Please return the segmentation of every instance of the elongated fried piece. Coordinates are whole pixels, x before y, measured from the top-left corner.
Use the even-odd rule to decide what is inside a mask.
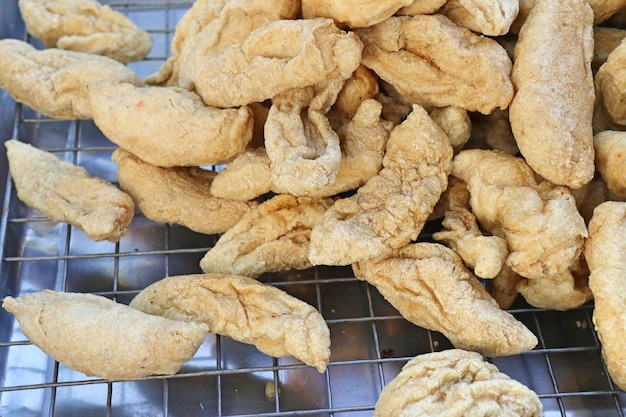
[[[104,297],[85,293],[67,293],[46,290],[39,292],[15,297],[4,297],[2,307],[16,317],[24,334],[31,342],[56,360],[68,367],[89,376],[96,376],[111,380],[132,380],[155,374],[175,374],[196,352],[203,341],[209,329],[205,323],[190,323],[149,315]]]
[[[446,16],[457,25],[488,36],[499,36],[507,34],[517,15],[519,10],[519,0],[448,0],[439,12]]]
[[[134,203],[131,197],[110,183],[98,177],[93,177],[83,168],[66,161],[62,161],[52,154],[16,140],[12,139],[5,142],[10,171],[19,199],[29,206],[36,209],[53,221],[66,222],[84,231],[87,236],[96,241],[107,240],[117,243],[125,233],[134,216]]]
[[[251,200],[256,198],[271,191],[273,186],[272,173],[268,156],[264,147],[246,149],[236,156],[233,160],[229,162],[225,168],[217,173],[211,185],[211,192],[214,196],[229,199]]]
[[[206,323],[213,333],[228,336],[241,342],[255,345],[262,352],[275,357],[293,356],[308,365],[313,366],[321,373],[325,372],[330,356],[330,332],[322,316],[315,308],[277,288],[246,277],[222,274],[198,274],[192,275],[168,277],[149,286],[143,290],[131,301],[130,306],[150,314],[160,315],[171,319]]]
[[[317,17],[332,18],[338,25],[353,28],[367,27],[378,23],[392,16],[401,8],[412,4],[415,0],[333,0],[329,1],[321,0],[302,0],[302,14],[305,19],[309,19]]]
[[[421,327],[440,332],[446,336],[455,347],[475,351],[488,356],[501,356],[517,354],[533,348],[537,343],[537,338],[520,322],[509,313],[501,309],[476,278],[467,269],[458,255],[451,249],[440,244],[426,243],[417,243],[407,245],[388,257],[366,260],[353,264],[353,269],[357,277],[375,286],[390,304],[394,306],[405,319]]]
[[[620,198],[626,198],[626,132],[620,131],[612,131],[608,130],[600,133],[594,136],[594,143],[596,163],[597,170],[601,175],[610,191]]]
[[[596,84],[601,90],[602,103],[612,122],[622,125],[626,125],[626,106],[623,104],[626,99],[624,95],[624,89],[626,85],[626,77],[623,72],[623,68],[626,63],[626,41],[623,40],[608,56],[606,62],[601,65],[597,72],[595,80]]]

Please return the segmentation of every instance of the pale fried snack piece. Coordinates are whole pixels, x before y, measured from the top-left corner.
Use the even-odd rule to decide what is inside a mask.
[[[626,106],[624,102],[626,98],[624,91],[626,87],[626,78],[623,69],[626,64],[626,40],[623,40],[609,55],[606,61],[598,70],[595,80],[596,84],[601,90],[602,103],[611,121],[621,125],[626,125]]]
[[[414,0],[413,3],[398,10],[397,15],[410,15],[410,16],[426,14],[432,14],[438,11],[446,2],[446,0]]]
[[[226,199],[213,196],[210,191],[215,172],[209,171],[196,167],[185,167],[163,168],[145,162],[123,149],[116,149],[111,158],[118,163],[118,176],[120,185],[124,191],[130,194],[139,208],[146,217],[157,222],[169,222],[182,225],[196,232],[208,234],[223,233],[238,222],[246,212],[257,205],[257,202]]]
[[[614,27],[594,26],[594,53],[592,61],[592,70],[597,71],[600,67],[600,66],[606,62],[610,54],[622,41],[626,36],[626,30]]]
[[[604,202],[609,200],[616,201],[626,201],[626,198],[620,198],[611,192],[608,188],[606,183],[601,175],[596,175],[592,181],[579,189],[572,189],[571,192],[575,199],[577,207],[587,225],[593,214],[595,207]]]
[[[586,243],[584,254],[590,270],[589,283],[594,299],[593,319],[601,344],[602,354],[607,365],[609,373],[614,382],[622,389],[626,389],[626,350],[624,350],[624,330],[626,326],[626,305],[624,301],[626,297],[626,277],[624,273],[626,266],[626,208],[626,202],[604,202],[597,207],[589,224],[589,238]]]
[[[238,222],[224,233],[200,261],[200,266],[204,273],[223,273],[255,277],[267,272],[273,272],[291,269],[303,270],[312,266],[308,258],[310,233],[312,229],[332,203],[331,199],[313,198],[305,196],[297,197],[287,194],[281,194],[273,197],[247,212]]]
[[[314,19],[282,20],[273,22],[252,32],[241,44],[233,45],[216,57],[207,57],[198,64],[198,68],[192,80],[197,91],[207,104],[219,107],[234,107],[246,105],[252,102],[262,102],[290,89],[307,87],[329,79],[348,79],[360,64],[363,45],[355,33],[339,30],[330,19],[318,18]]]
[[[139,87],[126,83],[96,82],[88,85],[88,96],[95,123],[108,139],[151,164],[164,167],[213,165],[226,161],[245,149],[251,139],[253,131],[253,120],[252,113],[246,106],[235,109],[224,109],[206,106],[198,95],[182,88],[149,86]]]
[[[302,16],[306,19],[318,17],[332,18],[339,26],[346,26],[352,28],[359,28],[371,26],[380,22],[392,16],[401,8],[412,4],[414,0],[333,0],[329,1],[325,0],[302,0]]]
[[[89,238],[96,241],[107,240],[113,242],[119,241],[126,231],[134,216],[134,204],[132,198],[110,183],[100,178],[91,176],[84,168],[59,159],[55,155],[14,139],[5,141],[10,172],[17,191],[18,198],[28,206],[36,209],[53,221],[66,222],[84,231]]]
[[[246,277],[224,274],[197,274],[191,275],[169,277],[156,282],[143,290],[131,301],[130,306],[150,314],[160,315],[171,319],[206,323],[213,333],[228,336],[238,341],[254,345],[262,352],[275,357],[282,357],[290,355],[315,368],[321,373],[325,372],[330,356],[330,332],[322,316],[315,308],[280,289]]]
[[[626,132],[622,131],[614,131],[608,130],[594,135],[595,160],[596,166],[598,171],[604,180],[609,190],[619,197],[626,198]]]
[[[543,406],[536,393],[524,385],[498,370],[496,366],[484,360],[479,354],[458,349],[449,350],[419,355],[405,364],[401,371],[390,383],[385,386],[375,406],[374,417],[398,417],[421,416],[426,417],[445,416],[490,416],[513,417],[543,417]]]
[[[382,170],[359,188],[356,194],[351,197],[337,200],[313,229],[311,236],[309,259],[313,265],[346,265],[365,259],[386,255],[416,239],[442,193],[447,187],[447,179],[452,167],[452,148],[445,133],[428,115],[424,109],[416,105],[411,113],[403,123],[395,127],[388,140]]]
[[[439,12],[447,17],[457,25],[488,36],[499,36],[507,34],[519,11],[519,0],[447,0]]]
[[[513,86],[510,79],[512,64],[505,50],[495,40],[474,34],[470,30],[456,26],[445,15],[425,15],[392,17],[372,27],[355,30],[364,43],[362,63],[376,72],[379,77],[390,83],[402,94],[412,98],[421,105],[438,107],[455,106],[487,114],[498,108],[507,108],[513,96]]]
[[[504,264],[499,273],[492,279],[487,280],[485,283],[485,289],[498,304],[500,308],[504,310],[510,308],[518,296],[519,292],[517,288],[518,283],[523,279],[520,275],[513,271],[508,265]]]
[[[339,125],[343,125],[353,118],[361,105],[365,100],[374,98],[379,91],[378,78],[375,73],[363,65],[359,65],[350,78],[346,80],[333,105],[329,118],[335,129],[339,128],[331,118],[334,117]]]
[[[228,199],[247,200],[252,200],[271,191],[273,186],[272,173],[270,162],[264,147],[259,147],[245,150],[239,154],[231,161],[227,164],[225,168],[217,173],[211,184],[211,194],[215,196]]]
[[[406,245],[388,257],[365,260],[352,264],[356,277],[375,286],[387,301],[396,308],[405,319],[418,326],[440,332],[449,339],[455,347],[475,351],[488,356],[498,356],[513,355],[532,349],[537,343],[537,339],[529,329],[509,313],[501,309],[496,302],[486,291],[478,280],[464,265],[460,257],[451,249],[440,244],[423,242]]]
[[[592,180],[594,173],[594,161],[592,123],[595,94],[591,66],[593,50],[592,10],[585,0],[559,1],[539,0],[533,8],[520,31],[516,45],[512,78],[517,91],[509,109],[510,124],[519,149],[529,165],[540,175],[555,184],[578,188]]]
[[[195,354],[209,330],[206,324],[190,323],[149,315],[104,297],[85,293],[65,293],[48,290],[3,299],[2,307],[17,319],[24,334],[33,344],[65,366],[89,376],[95,376],[110,380],[132,380],[156,374],[163,375],[175,374]]]
[[[460,107],[448,106],[446,107],[437,107],[429,111],[429,115],[444,131],[447,134],[450,144],[455,152],[458,153],[469,140],[471,135],[472,127],[470,116],[466,110]]]
[[[92,119],[92,113],[87,96],[87,83],[98,80],[117,82],[126,82],[141,86],[141,81],[133,71],[121,63],[110,58],[91,54],[55,49],[38,50],[29,44],[20,40],[7,38],[0,40],[0,88],[4,89],[17,101],[25,104],[41,114],[54,118],[67,119]]]
[[[19,0],[18,5],[28,33],[42,41],[47,48],[57,48],[106,56],[124,63],[139,61],[146,57],[153,45],[153,39],[148,32],[141,29],[131,20],[122,13],[111,9],[109,5],[104,5],[96,0]]]

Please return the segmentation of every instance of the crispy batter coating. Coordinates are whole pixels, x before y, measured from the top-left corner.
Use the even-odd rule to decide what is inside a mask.
[[[353,269],[357,278],[374,285],[387,301],[395,307],[405,319],[423,328],[440,332],[449,339],[455,347],[475,351],[488,356],[501,356],[517,354],[533,348],[537,343],[537,339],[529,329],[507,312],[502,310],[477,279],[464,265],[460,257],[451,249],[440,244],[423,242],[407,245],[388,257],[365,260],[353,264]]]
[[[346,26],[352,28],[359,28],[371,26],[380,22],[392,16],[401,8],[412,4],[415,0],[310,0],[302,0],[302,14],[305,19],[309,19],[317,17],[331,18],[340,26]]]
[[[185,362],[192,358],[205,338],[209,329],[206,324],[190,323],[149,315],[104,297],[85,293],[67,293],[45,290],[40,292],[4,298],[2,307],[16,317],[25,336],[36,346],[59,362],[72,369],[83,373],[88,376],[95,376],[111,380],[132,380],[156,374],[175,374]]]
[[[332,203],[332,200],[306,197],[296,197],[287,193],[272,197],[247,213],[232,227],[221,236],[214,247],[210,249],[200,261],[200,267],[206,273],[223,273],[255,277],[267,272],[273,272],[290,269],[304,269],[312,267],[308,257],[310,233],[312,229]]]
[[[600,133],[594,136],[595,159],[597,169],[604,180],[609,190],[617,196],[621,198],[626,198],[626,132],[622,131],[612,131],[608,130]]]
[[[251,200],[271,191],[273,186],[270,162],[264,147],[259,147],[245,150],[236,156],[233,160],[228,163],[224,169],[217,173],[211,185],[211,194],[215,196],[228,199],[247,200]]]
[[[594,163],[592,121],[595,94],[591,66],[593,51],[592,11],[586,0],[559,1],[539,0],[528,16],[521,30],[516,44],[512,79],[516,89],[516,93],[509,110],[511,128],[520,151],[528,163],[538,174],[557,185],[565,185],[571,188],[578,188],[592,180],[594,173]]]
[[[365,44],[362,63],[376,72],[379,77],[390,83],[402,94],[412,98],[422,105],[440,107],[455,106],[487,114],[498,108],[507,108],[513,96],[513,87],[510,77],[512,63],[505,50],[495,40],[477,35],[467,29],[456,26],[445,15],[428,15],[392,17],[372,27],[355,30]]]
[[[125,63],[142,60],[150,51],[153,45],[153,39],[147,32],[141,29],[131,20],[122,13],[111,9],[109,5],[104,5],[96,0],[19,0],[18,5],[28,33],[42,41],[47,48],[57,48],[106,56]]]
[[[402,370],[383,390],[375,407],[374,417],[444,416],[477,416],[526,417],[541,417],[543,413],[543,405],[535,392],[498,370],[496,366],[486,361],[478,354],[457,349],[451,349],[445,351],[422,354],[409,361]]]
[[[84,231],[87,236],[96,241],[107,240],[113,242],[119,241],[126,231],[134,216],[134,204],[132,198],[107,181],[97,177],[93,177],[83,168],[66,161],[62,161],[53,154],[13,139],[5,142],[10,171],[19,199],[29,206],[36,209],[53,221],[66,222]]]
[[[25,104],[41,114],[51,117],[63,119],[92,119],[92,114],[87,95],[87,83],[98,80],[116,82],[126,82],[136,85],[141,85],[141,81],[134,72],[121,63],[110,58],[91,54],[55,49],[38,50],[28,43],[15,39],[0,39],[0,88],[4,89],[17,101]]]
[[[626,125],[626,106],[624,103],[626,99],[624,91],[626,87],[626,76],[623,69],[626,64],[626,41],[622,41],[609,55],[605,63],[600,66],[596,75],[596,84],[601,90],[602,102],[606,111],[612,122],[622,125]]]
[[[416,239],[442,193],[447,187],[447,178],[451,170],[453,152],[445,133],[428,115],[424,109],[416,105],[405,121],[394,128],[389,137],[383,162],[383,169],[359,188],[356,194],[348,198],[337,200],[312,230],[309,258],[313,265],[346,265],[362,260],[386,255]]]
[[[321,373],[325,372],[330,356],[330,332],[321,314],[313,307],[278,288],[242,276],[219,274],[197,274],[192,275],[168,277],[149,286],[143,290],[131,301],[130,306],[150,314],[160,315],[171,319],[206,323],[213,333],[228,336],[241,342],[255,345],[259,350],[271,356],[280,357],[291,355],[308,365],[313,366]]]
[[[519,0],[448,0],[439,12],[446,16],[457,25],[488,36],[499,36],[507,34],[519,11]]]
[[[139,208],[146,217],[157,222],[169,222],[179,224],[197,232],[208,234],[223,233],[238,222],[247,211],[256,206],[257,202],[252,202],[220,198],[212,195],[210,191],[215,173],[196,167],[161,168],[147,163],[123,149],[116,149],[111,158],[117,162],[119,182],[123,190],[130,194]]]

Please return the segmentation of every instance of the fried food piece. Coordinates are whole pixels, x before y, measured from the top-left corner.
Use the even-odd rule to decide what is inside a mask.
[[[130,194],[139,208],[146,217],[157,222],[167,222],[179,224],[199,233],[212,234],[223,233],[238,222],[246,212],[258,204],[254,202],[226,199],[213,196],[210,191],[215,172],[209,171],[196,167],[186,167],[164,168],[155,166],[145,162],[123,149],[116,149],[111,158],[117,162],[119,182],[123,190]]]
[[[521,30],[516,44],[512,79],[516,89],[516,93],[509,110],[511,128],[520,151],[534,171],[554,184],[578,188],[592,180],[595,171],[594,160],[592,123],[595,93],[591,65],[593,50],[592,10],[585,0],[561,1],[539,0],[528,16]]]
[[[455,106],[487,114],[498,108],[507,108],[513,96],[513,86],[510,79],[512,64],[505,50],[495,40],[477,35],[467,29],[456,26],[444,15],[428,15],[392,17],[372,27],[355,30],[364,43],[362,63],[372,69],[379,77],[393,85],[400,93],[413,99],[421,105],[438,107]]]
[[[609,200],[616,201],[626,201],[626,198],[620,198],[611,192],[608,188],[606,183],[603,179],[601,175],[596,175],[596,177],[589,183],[579,189],[572,189],[571,192],[575,199],[577,207],[587,225],[593,214],[595,207],[604,202]]]
[[[19,0],[18,5],[28,33],[42,41],[47,48],[56,48],[107,56],[118,61],[126,63],[142,60],[150,51],[153,45],[153,39],[147,32],[141,29],[122,13],[111,9],[108,5],[104,5],[95,0]]]
[[[487,280],[485,283],[485,288],[490,295],[498,304],[500,308],[504,310],[510,308],[519,295],[517,288],[518,283],[523,279],[520,275],[513,271],[508,265],[504,264],[498,274],[492,279]]]
[[[132,380],[151,375],[163,375],[176,374],[183,364],[194,356],[209,330],[207,324],[189,323],[149,315],[104,297],[85,293],[67,293],[46,290],[16,297],[7,297],[3,299],[2,307],[17,319],[24,334],[33,344],[65,366],[89,376],[95,376],[110,380]]]
[[[339,126],[333,125],[335,129],[348,122],[354,117],[362,103],[366,100],[374,98],[379,91],[378,78],[375,73],[363,65],[359,65],[350,78],[346,80],[333,105],[331,112],[335,114],[335,118],[339,120]],[[329,114],[329,119],[333,116]]]
[[[426,14],[433,14],[439,10],[446,2],[446,0],[414,0],[413,3],[398,10],[397,15],[408,15],[410,16]]]
[[[449,350],[419,355],[408,362],[401,371],[383,390],[375,406],[374,417],[443,416],[484,416],[539,417],[543,415],[543,406],[537,394],[529,388],[499,371],[496,366],[484,360],[479,354],[458,349]]]
[[[94,121],[107,138],[149,163],[164,167],[213,165],[225,161],[243,151],[252,138],[253,126],[252,112],[246,107],[234,109],[224,109],[206,106],[197,94],[180,88],[147,86],[139,87],[126,83],[97,82],[89,84],[88,91],[89,102],[93,112]]]
[[[312,229],[332,203],[331,199],[317,199],[304,196],[298,197],[287,194],[283,194],[272,197],[242,216],[240,220],[220,237],[214,247],[210,249],[200,261],[200,266],[204,273],[223,273],[255,277],[267,272],[273,272],[291,269],[306,269],[312,266],[308,259],[310,233]]]
[[[464,109],[459,107],[449,106],[447,107],[439,108],[435,108],[430,111],[429,114],[433,121],[441,127],[447,135],[451,146],[452,146],[455,153],[458,153],[468,141],[471,135],[472,127],[471,121],[468,112]]]
[[[626,198],[626,132],[620,131],[604,131],[594,136],[595,159],[598,172],[600,173],[610,191],[621,198]]]
[[[606,111],[612,122],[622,125],[626,125],[626,106],[624,102],[626,98],[624,91],[626,87],[626,78],[623,69],[626,64],[626,41],[622,41],[609,55],[606,61],[598,70],[595,81],[597,86],[601,89],[602,102]]]
[[[215,196],[227,199],[244,200],[251,200],[271,191],[273,186],[272,173],[268,156],[264,147],[245,150],[236,156],[233,160],[228,163],[224,169],[217,173],[211,184],[211,194]]]
[[[447,0],[439,12],[447,17],[457,25],[488,36],[499,36],[507,34],[519,11],[519,0]]]
[[[121,63],[110,58],[91,54],[55,49],[38,50],[29,44],[20,40],[7,38],[0,40],[0,88],[4,89],[17,101],[25,104],[43,115],[61,119],[92,119],[92,114],[87,95],[87,83],[98,80],[117,82],[126,82],[136,85],[141,85],[141,81],[134,72]]]
[[[610,54],[622,41],[626,36],[626,30],[612,27],[594,26],[594,53],[592,61],[592,69],[596,71],[606,62]]]
[[[400,9],[405,6],[412,4],[414,0],[335,0],[328,1],[322,0],[302,0],[302,15],[305,19],[309,19],[318,17],[331,18],[340,26],[346,26],[352,28],[359,28],[371,26],[380,22],[392,16]]]
[[[403,123],[395,127],[388,140],[383,161],[383,169],[359,188],[356,194],[351,197],[337,200],[313,229],[311,236],[309,259],[313,265],[346,265],[362,260],[386,255],[416,239],[442,193],[447,187],[447,179],[452,167],[451,161],[453,152],[445,133],[428,115],[424,109],[416,105],[411,113]]]
[[[602,354],[607,365],[609,373],[614,382],[622,389],[626,389],[626,352],[623,347],[624,333],[626,326],[626,307],[625,301],[626,277],[624,273],[626,266],[626,241],[624,237],[626,233],[626,202],[605,202],[596,207],[589,225],[589,238],[586,243],[585,250],[585,257],[590,270],[589,283],[594,299],[593,319],[601,344]]]
[[[260,351],[271,356],[280,357],[290,355],[315,368],[321,373],[325,372],[330,356],[330,332],[322,316],[315,308],[304,302],[273,286],[261,283],[253,279],[235,275],[217,274],[197,274],[191,275],[169,277],[156,282],[140,292],[131,302],[130,306],[147,313],[167,317],[171,319],[206,323],[213,333],[227,336],[241,342],[255,345]]]
[[[517,354],[533,348],[537,343],[537,339],[529,329],[507,312],[501,309],[476,278],[464,265],[460,257],[451,249],[440,244],[423,242],[408,245],[398,250],[389,257],[365,260],[352,264],[356,277],[375,286],[388,302],[396,308],[405,319],[418,326],[440,332],[449,339],[455,347],[475,351],[488,356],[501,356]]]
[[[284,20],[273,22],[252,32],[243,43],[229,47],[217,57],[207,57],[200,63],[192,81],[196,89],[206,104],[221,107],[234,107],[246,105],[252,102],[262,102],[290,89],[307,87],[329,79],[348,79],[359,65],[361,60],[362,44],[355,33],[339,30],[330,19],[312,19]]]
[[[83,168],[59,159],[55,155],[13,139],[5,142],[10,171],[19,199],[28,206],[36,209],[53,221],[66,222],[84,231],[89,238],[98,241],[107,240],[113,242],[119,241],[126,231],[134,216],[134,204],[131,197],[117,188],[112,184],[98,177],[93,177]]]

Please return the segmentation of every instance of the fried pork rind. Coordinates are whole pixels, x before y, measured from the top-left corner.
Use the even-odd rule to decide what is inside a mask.
[[[603,179],[601,175],[596,175],[592,181],[579,189],[572,189],[571,192],[575,199],[577,207],[587,225],[593,214],[595,207],[604,202],[609,200],[618,201],[626,201],[626,199],[621,199],[609,190],[606,183]],[[596,157],[598,155],[596,151]]]
[[[19,8],[29,34],[41,40],[47,48],[56,48],[107,56],[124,63],[138,61],[146,57],[153,45],[153,39],[147,32],[141,29],[122,13],[111,9],[108,5],[104,5],[95,0],[19,0]]]
[[[307,87],[329,79],[348,79],[360,64],[363,45],[355,34],[338,29],[331,19],[312,19],[286,20],[276,21],[254,31],[241,44],[233,45],[216,57],[207,57],[200,63],[192,81],[197,91],[207,104],[219,107],[234,107],[246,105],[253,102],[262,102],[290,89]]]
[[[413,3],[398,10],[397,15],[408,15],[410,16],[428,14],[432,14],[438,11],[446,2],[446,0],[414,0]]]
[[[485,288],[492,298],[497,302],[502,310],[510,308],[519,295],[519,291],[517,289],[518,284],[523,278],[511,269],[508,265],[504,264],[498,274],[492,279],[487,280],[485,283]]]
[[[43,115],[61,119],[92,119],[92,114],[87,95],[87,83],[94,81],[127,82],[136,85],[141,85],[141,81],[134,72],[121,63],[110,58],[91,54],[55,49],[38,50],[29,44],[20,40],[7,38],[0,41],[0,88],[4,89],[17,101],[25,104]]]
[[[594,299],[593,319],[602,347],[602,354],[607,365],[609,373],[614,382],[622,389],[626,389],[626,350],[624,350],[624,329],[626,329],[626,304],[624,303],[626,286],[626,239],[626,202],[605,202],[596,207],[589,225],[589,238],[586,243],[585,250],[585,257],[590,270],[589,283]]]
[[[388,302],[396,308],[405,319],[418,326],[440,332],[449,339],[455,347],[475,351],[488,356],[498,356],[513,355],[532,349],[537,343],[537,339],[529,329],[507,312],[502,310],[477,279],[464,265],[460,257],[451,249],[437,243],[415,243],[403,247],[388,257],[365,260],[352,264],[356,277],[375,286]]]
[[[309,259],[313,265],[346,265],[362,260],[386,255],[416,239],[442,193],[447,187],[447,179],[451,170],[452,148],[445,133],[428,115],[424,109],[416,105],[411,113],[403,123],[395,127],[388,140],[382,170],[359,188],[356,194],[348,198],[337,200],[313,229],[311,236]]]
[[[309,19],[317,17],[331,18],[340,26],[346,26],[352,28],[357,28],[368,27],[381,22],[386,19],[392,16],[401,8],[412,4],[415,0],[333,0],[329,1],[325,0],[302,0],[302,14],[305,19]]]
[[[220,198],[212,195],[210,191],[215,172],[207,171],[197,167],[180,167],[168,168],[158,167],[145,162],[123,149],[116,149],[111,158],[118,163],[118,176],[120,185],[124,191],[130,194],[139,208],[146,217],[157,222],[168,222],[182,225],[196,232],[208,234],[223,233],[238,222],[248,210],[256,206],[257,202],[252,202]]]
[[[535,392],[498,370],[496,366],[484,360],[479,354],[458,349],[451,349],[445,351],[422,354],[409,361],[402,370],[383,390],[375,406],[374,417],[447,416],[486,416],[519,417],[541,417],[543,413],[543,405]]]
[[[619,197],[626,198],[626,132],[620,131],[604,131],[594,136],[595,159],[597,169],[604,180],[609,190]]]
[[[104,297],[85,293],[65,293],[46,290],[16,297],[4,297],[2,307],[17,319],[24,334],[32,343],[59,362],[72,369],[83,373],[88,376],[95,376],[110,380],[132,380],[152,375],[164,375],[175,374],[185,362],[192,358],[205,338],[209,329],[206,324],[190,323],[149,315]]]
[[[275,357],[282,357],[290,355],[315,368],[321,373],[325,372],[330,356],[330,332],[322,316],[315,308],[304,302],[273,286],[261,283],[253,279],[234,275],[216,274],[199,274],[165,278],[145,288],[131,301],[130,306],[150,314],[158,315],[177,320],[190,321],[207,324],[213,333],[228,336],[238,341],[254,345],[262,352]]]
[[[131,197],[117,188],[112,184],[98,177],[93,177],[83,168],[68,162],[58,159],[55,155],[13,139],[5,142],[10,171],[19,199],[28,206],[36,209],[53,221],[66,222],[84,231],[89,238],[98,241],[107,240],[113,242],[119,241],[126,231],[134,216],[134,204]]]
[[[248,149],[240,153],[231,161],[227,165],[224,169],[217,173],[211,185],[211,192],[214,196],[228,199],[247,200],[252,200],[271,191],[273,186],[270,162],[264,147]]]
[[[470,117],[467,111],[461,107],[447,106],[449,107],[435,108],[430,111],[429,114],[433,121],[441,127],[447,135],[450,143],[456,153],[458,153],[470,139],[472,128]]]
[[[561,1],[539,0],[528,16],[521,30],[516,44],[512,79],[517,91],[509,109],[511,127],[519,149],[529,165],[540,175],[555,184],[578,188],[592,180],[595,171],[594,160],[592,122],[595,95],[591,64],[593,49],[592,11],[585,0]]]
[[[329,116],[331,123],[335,129],[348,122],[354,117],[362,103],[368,99],[373,99],[379,91],[378,78],[375,73],[363,65],[359,65],[350,78],[346,80],[334,103]],[[338,122],[339,126],[333,124]]]
[[[457,25],[488,36],[499,36],[507,34],[519,11],[519,0],[447,0],[439,12],[447,17]]]
[[[592,62],[592,69],[596,71],[606,62],[611,53],[626,37],[626,30],[612,27],[594,26],[594,54]]]
[[[264,273],[293,269],[303,270],[312,266],[308,258],[310,233],[312,229],[332,203],[330,199],[309,198],[305,196],[297,197],[287,194],[275,196],[249,211],[233,226],[220,237],[214,247],[210,249],[200,261],[200,266],[204,273],[222,273],[256,277]]]
[[[626,125],[626,106],[624,103],[626,100],[626,96],[624,92],[626,88],[626,76],[623,69],[626,64],[626,41],[622,41],[609,55],[606,62],[598,69],[595,80],[597,85],[601,90],[602,103],[611,121],[621,125]]]
[[[252,112],[246,106],[235,109],[224,109],[206,106],[198,95],[182,88],[149,86],[139,87],[126,83],[97,82],[89,84],[88,91],[89,102],[92,108],[94,121],[107,138],[151,164],[164,167],[214,165],[229,159],[245,149],[252,136],[253,128]]]
[[[364,43],[362,63],[372,69],[381,78],[390,83],[402,94],[413,99],[421,105],[438,107],[455,106],[487,114],[498,108],[507,108],[513,96],[513,88],[510,78],[512,63],[505,50],[495,40],[475,34],[468,30],[457,26],[443,15],[421,15],[410,17],[406,16],[392,17],[372,27],[355,30]]]

